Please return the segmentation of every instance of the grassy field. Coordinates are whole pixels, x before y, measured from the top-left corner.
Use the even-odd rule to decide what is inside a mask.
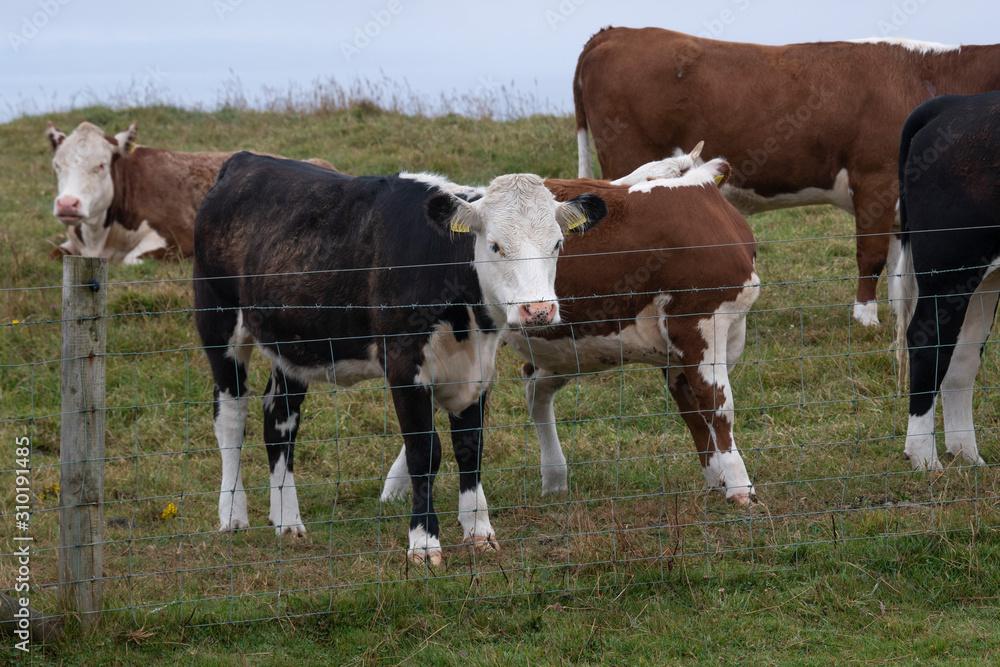
[[[557,397],[560,436],[571,466],[571,492],[563,498],[541,497],[537,441],[526,413],[517,357],[501,349],[484,460],[484,483],[502,553],[476,559],[456,547],[437,571],[406,563],[408,502],[380,504],[381,480],[402,444],[384,385],[372,382],[346,392],[316,385],[306,403],[295,459],[300,503],[309,534],[302,540],[278,539],[267,525],[267,465],[257,408],[251,413],[243,462],[253,528],[232,536],[216,533],[220,463],[211,423],[211,381],[191,317],[190,261],[110,267],[108,342],[105,603],[100,632],[85,638],[71,617],[63,641],[33,650],[38,663],[357,664],[796,664],[867,663],[979,664],[999,661],[1000,450],[997,446],[996,349],[988,345],[974,403],[984,468],[953,464],[941,474],[916,473],[901,457],[907,404],[895,385],[888,306],[880,307],[881,328],[860,328],[851,319],[856,269],[850,217],[828,207],[755,216],[762,295],[748,321],[747,349],[734,375],[738,441],[761,502],[750,507],[730,507],[719,493],[706,493],[693,445],[656,369],[633,367],[572,383]],[[455,116],[428,119],[357,106],[327,113],[193,112],[158,106],[122,112],[97,107],[49,117],[67,133],[85,118],[115,133],[137,118],[141,144],[187,150],[253,149],[301,158],[319,156],[354,174],[430,169],[471,184],[517,170],[572,178],[577,160],[570,117],[539,116],[504,122]],[[56,614],[56,499],[51,485],[58,481],[61,265],[47,258],[62,229],[51,213],[55,184],[42,116],[0,125],[0,393],[0,443],[29,435],[33,446],[32,604]],[[456,469],[447,446],[435,494],[445,543],[458,542]],[[13,491],[0,494],[1,535],[13,536]],[[17,564],[11,555],[0,556],[0,586],[12,587]],[[262,391],[267,367],[257,356],[250,386]],[[13,488],[13,452],[0,469]]]

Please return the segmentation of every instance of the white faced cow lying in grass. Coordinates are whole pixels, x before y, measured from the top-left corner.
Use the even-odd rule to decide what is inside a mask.
[[[695,163],[696,153],[646,165],[616,182],[549,179],[544,183],[559,201],[594,193],[608,203],[608,216],[593,232],[569,238],[558,262],[556,292],[561,302],[562,323],[547,328],[509,329],[502,336],[527,362],[523,370],[529,408],[540,439],[543,493],[567,491],[567,464],[559,443],[553,406],[555,393],[577,375],[613,369],[632,362],[662,366],[671,393],[695,441],[708,487],[722,489],[731,503],[750,503],[755,491],[734,440],[734,404],[729,374],[744,348],[746,315],[759,294],[759,280],[755,272],[756,243],[749,225],[718,191],[730,172],[729,165],[719,158],[674,178],[660,179],[658,174],[673,176]],[[408,481],[405,464],[408,453],[401,453],[385,481],[383,500],[400,496]]]
[[[453,446],[460,471],[459,518],[466,542],[478,550],[498,549],[480,479],[483,410],[502,328],[559,322],[554,280],[564,230],[586,230],[604,217],[607,208],[598,196],[586,193],[560,205],[536,175],[524,174],[498,176],[475,202],[464,201],[444,179],[423,174],[356,178],[300,163],[239,153],[226,162],[197,216],[194,273],[196,322],[215,380],[215,430],[223,460],[219,516],[222,531],[248,527],[247,503],[240,471],[240,450],[248,406],[246,366],[254,343],[271,360],[272,373],[264,395],[264,430],[271,474],[270,522],[279,533],[304,534],[293,478],[293,448],[307,385],[316,379],[347,386],[364,379],[384,377],[390,388],[407,452],[407,470],[414,483],[408,554],[412,561],[441,562],[439,526],[432,502],[432,488],[442,449],[432,421],[435,407],[449,412]]]
[[[136,145],[137,122],[113,137],[106,136],[100,127],[84,121],[68,136],[49,122],[45,133],[53,148],[53,164],[58,180],[58,194],[54,202],[54,214],[66,227],[67,241],[54,250],[52,257],[58,258],[65,254],[121,260],[125,264],[139,264],[145,257],[190,256],[193,251],[193,231],[196,212],[205,194],[214,183],[220,167],[233,152],[181,152]],[[333,169],[330,163],[317,159],[308,161]]]
[[[902,332],[909,349],[910,379],[909,419],[904,453],[916,469],[941,469],[936,451],[934,418],[938,391],[942,394],[946,449],[948,454],[974,464],[983,464],[978,451],[971,399],[983,349],[993,324],[1000,286],[1000,188],[1000,91],[971,96],[939,96],[919,106],[906,121],[902,133],[899,162],[902,251],[891,286],[894,298],[902,299],[896,349],[902,349]]]

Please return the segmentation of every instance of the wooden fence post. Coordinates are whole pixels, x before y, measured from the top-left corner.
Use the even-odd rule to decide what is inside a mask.
[[[96,625],[103,607],[103,505],[105,454],[105,375],[107,280],[107,259],[66,256],[63,261],[62,336],[62,409],[60,455],[60,488],[58,568],[61,598],[65,609],[78,613],[84,628],[90,630]]]

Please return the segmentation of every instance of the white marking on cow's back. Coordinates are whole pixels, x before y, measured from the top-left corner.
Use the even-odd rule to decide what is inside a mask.
[[[400,172],[398,177],[413,180],[433,186],[447,193],[461,197],[464,199],[478,199],[483,197],[486,192],[486,187],[480,186],[469,186],[457,184],[451,181],[442,175],[426,172],[417,173],[407,172]]]
[[[657,178],[636,184],[629,187],[629,193],[649,193],[656,187],[676,188],[685,187],[708,186],[715,187],[715,180],[720,174],[719,167],[724,161],[716,159],[688,171],[679,176],[673,177]]]
[[[767,197],[759,195],[752,189],[738,188],[727,183],[722,189],[722,193],[744,216],[766,211],[809,205],[831,204],[853,214],[852,192],[849,186],[849,175],[846,168],[842,168],[836,176],[832,187],[828,189],[813,187],[805,188],[794,193],[785,193]]]
[[[452,414],[457,414],[473,404],[489,386],[493,379],[495,367],[495,358],[500,339],[498,333],[481,330],[472,309],[467,307],[470,320],[468,337],[460,343],[455,337],[451,323],[441,322],[436,325],[422,351],[422,359],[414,379],[415,384],[430,386],[435,406]]]
[[[961,45],[948,45],[940,43],[893,37],[872,37],[866,38],[848,40],[854,43],[887,44],[894,45],[922,55],[943,53],[957,51],[961,51]]]

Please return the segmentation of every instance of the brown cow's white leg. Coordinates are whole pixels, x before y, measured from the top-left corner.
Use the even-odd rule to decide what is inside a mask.
[[[707,385],[697,379],[698,370],[672,367],[667,370],[668,387],[695,441],[707,486],[725,490],[727,501],[739,504],[747,504],[755,499],[755,491],[747,473],[744,463],[733,440],[732,410],[726,408],[726,400],[718,401],[719,386],[715,384]],[[731,401],[731,392],[722,389],[723,396],[728,393]]]
[[[695,331],[690,333],[676,326],[672,330],[671,342],[679,358],[696,364],[683,366],[672,366],[667,370],[668,386],[696,442],[707,485],[711,488],[725,489],[727,500],[744,505],[755,499],[755,492],[735,443],[733,432],[735,410],[732,390],[729,379],[729,369],[742,351],[745,332],[745,306],[752,304],[760,288],[755,275],[736,300],[723,304],[712,316],[700,319]]]
[[[853,312],[854,319],[866,326],[879,325],[876,289],[879,276],[886,265],[898,197],[898,188],[894,174],[889,177],[857,175],[852,174],[852,185],[854,192],[852,201],[855,214],[857,255],[859,282]]]
[[[522,370],[530,416],[535,425],[540,444],[542,484],[542,494],[565,493],[568,489],[568,474],[566,460],[560,446],[554,411],[554,395],[569,382],[566,376],[556,376],[543,369],[534,369],[529,363]]]

